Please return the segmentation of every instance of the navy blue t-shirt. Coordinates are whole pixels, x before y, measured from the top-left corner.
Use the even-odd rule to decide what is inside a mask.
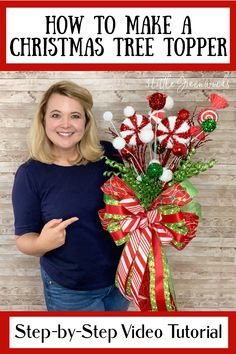
[[[43,227],[49,220],[61,218],[66,219],[76,216],[80,219],[66,228],[66,243],[58,248],[48,252],[40,258],[41,265],[54,281],[68,288],[82,290],[91,290],[109,286],[114,283],[115,273],[123,247],[117,247],[108,232],[104,231],[99,220],[98,210],[104,207],[103,194],[100,188],[108,178],[103,176],[103,172],[109,169],[103,160],[78,166],[61,166],[53,164],[47,164],[34,160],[30,160],[19,167],[15,177],[12,196],[15,221],[15,232],[17,236],[32,232],[40,233]],[[108,157],[119,161],[118,153],[109,142],[101,142]]]

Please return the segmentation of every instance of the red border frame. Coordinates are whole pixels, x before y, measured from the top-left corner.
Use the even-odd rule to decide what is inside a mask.
[[[119,313],[115,312],[106,313],[102,312],[38,312],[29,312],[16,311],[12,312],[0,312],[0,324],[1,328],[0,335],[0,352],[6,354],[27,354],[32,352],[38,354],[48,352],[58,354],[65,354],[69,352],[76,353],[87,353],[92,352],[109,354],[111,351],[118,354],[122,349],[122,352],[126,351],[130,354],[138,354],[150,352],[154,354],[158,349],[158,353],[173,353],[173,351],[178,354],[187,354],[191,353],[198,354],[206,353],[213,354],[231,354],[235,353],[236,345],[235,326],[236,328],[236,312],[211,312],[207,311],[199,312],[176,312],[172,313],[166,312],[123,312]],[[149,349],[141,348],[140,349],[134,348],[121,349],[117,348],[113,349],[105,348],[88,349],[80,348],[74,348],[68,349],[64,348],[56,349],[17,349],[9,348],[9,317],[13,317],[15,316],[19,317],[28,316],[32,317],[35,316],[52,317],[57,316],[61,317],[68,316],[79,317],[83,316],[90,317],[100,316],[107,317],[113,316],[120,317],[142,317],[153,316],[158,317],[162,316],[167,317],[180,317],[184,316],[193,317],[207,316],[212,317],[228,317],[229,331],[229,347],[225,348],[213,349],[194,348],[161,349],[153,348]]]
[[[71,71],[75,70],[82,71],[98,71],[105,70],[124,71],[129,70],[134,71],[138,70],[147,71],[170,71],[194,70],[201,71],[232,71],[236,70],[236,46],[232,44],[236,43],[236,1],[203,1],[188,1],[186,4],[186,1],[149,1],[145,2],[135,1],[100,1],[67,1],[8,1],[2,1],[0,4],[0,33],[3,35],[0,43],[0,70],[5,71]],[[230,63],[226,64],[168,64],[113,64],[109,63],[105,64],[35,64],[6,64],[6,7],[81,7],[109,7],[113,8],[118,7],[126,7],[124,8],[135,7],[143,8],[152,7],[190,7],[210,7],[215,8],[226,7],[230,7]]]
[[[236,42],[236,1],[230,1],[205,0],[193,1],[184,0],[180,1],[150,1],[144,2],[141,0],[118,1],[112,2],[112,0],[104,1],[67,1],[31,1],[3,1],[0,2],[0,32],[2,37],[0,43],[0,70],[13,71],[70,71],[77,70],[81,71],[104,70],[109,70],[122,71],[126,70],[161,71],[165,70],[178,71],[188,70],[215,71],[232,71],[236,70],[236,45],[232,45]],[[6,54],[5,50],[6,46],[6,7],[73,7],[75,6],[82,7],[141,7],[139,8],[153,7],[229,7],[231,11],[230,20],[231,44],[230,42],[231,60],[230,64],[6,64]],[[15,311],[13,312],[0,312],[0,353],[7,354],[21,354],[34,353],[38,354],[48,352],[58,354],[62,354],[70,352],[77,353],[87,353],[91,352],[104,353],[110,353],[111,349],[41,349],[9,349],[9,317],[12,316],[101,316],[128,316],[132,317],[139,316],[197,316],[208,316],[212,317],[219,316],[224,316],[228,317],[229,323],[229,349],[148,349],[152,353],[169,353],[175,352],[180,354],[197,353],[227,354],[236,352],[236,339],[235,330],[236,324],[236,312],[193,312],[159,313],[130,312],[120,313],[84,313],[56,312],[52,313],[44,312],[29,312]],[[139,349],[130,348],[121,350],[134,354],[146,353],[147,349]],[[120,349],[112,349],[116,353],[120,353]]]

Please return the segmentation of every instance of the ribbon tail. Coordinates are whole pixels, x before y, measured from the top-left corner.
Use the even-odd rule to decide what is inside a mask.
[[[152,231],[148,228],[144,228],[140,233],[140,241],[137,252],[134,259],[131,278],[130,289],[135,304],[139,307],[140,300],[142,300],[146,299],[146,297],[140,294],[141,287],[143,282],[144,274],[147,266],[148,260],[149,251],[151,246],[152,238]]]
[[[152,305],[157,306],[152,310],[165,311],[175,311],[176,309],[174,298],[174,294],[172,294],[171,289],[172,288],[170,280],[170,271],[165,251],[163,246],[162,246],[158,237],[153,237],[152,242],[153,257],[155,270],[155,302],[152,298]],[[152,293],[154,289],[150,289],[150,293]]]
[[[118,284],[117,284],[122,293],[126,298],[130,299],[130,277],[132,276],[133,266],[133,261],[137,252],[139,246],[140,240],[140,235],[138,230],[133,232],[127,242],[120,259],[117,270],[117,274],[116,279]]]

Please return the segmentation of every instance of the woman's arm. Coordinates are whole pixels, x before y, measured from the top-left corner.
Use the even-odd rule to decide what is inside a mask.
[[[35,256],[41,257],[39,256],[41,256],[46,252],[42,249],[41,248],[39,240],[39,234],[37,233],[27,233],[21,236],[16,236],[16,245],[19,251],[20,251],[25,254]]]

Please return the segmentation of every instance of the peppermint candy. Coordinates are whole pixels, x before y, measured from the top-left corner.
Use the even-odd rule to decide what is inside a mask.
[[[132,145],[139,145],[143,143],[142,138],[146,130],[152,131],[152,126],[149,120],[146,116],[137,114],[135,114],[130,117],[125,119],[122,123],[120,127],[120,133],[121,137],[125,139],[126,143]]]
[[[157,131],[156,132],[158,140],[162,147],[165,147],[171,150],[176,143],[186,144],[189,142],[191,135],[190,125],[185,121],[175,116],[169,116],[171,117],[164,118],[157,127]]]
[[[207,109],[204,109],[199,112],[198,119],[199,124],[203,124],[201,123],[207,119],[211,119],[215,121],[216,123],[218,120],[218,116],[217,112],[213,109],[209,108],[205,108]]]

